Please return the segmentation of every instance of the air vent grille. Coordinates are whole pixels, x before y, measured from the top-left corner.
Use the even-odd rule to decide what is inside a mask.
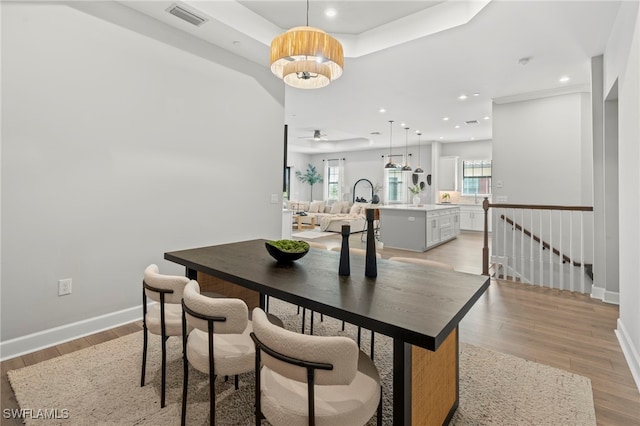
[[[470,121],[465,121],[465,124],[470,125],[480,124],[479,123],[477,120],[468,120]]]
[[[167,12],[191,24],[196,26],[200,26],[209,20],[204,17],[199,15],[192,10],[188,10],[185,6],[175,3],[167,9]]]

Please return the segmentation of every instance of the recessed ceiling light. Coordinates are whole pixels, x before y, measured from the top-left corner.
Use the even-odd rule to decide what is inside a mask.
[[[455,127],[456,129],[460,128],[460,125],[456,125]]]
[[[324,12],[327,17],[334,17],[338,14],[337,13],[336,9],[330,8],[329,8],[324,11],[326,12]]]
[[[488,120],[491,118],[488,116],[483,117],[484,120]]]
[[[470,137],[470,140],[475,140],[475,137]]]
[[[415,133],[417,134],[421,134],[420,130],[416,130]]]
[[[405,127],[406,125],[407,124],[403,122],[402,124],[401,122],[401,127]]]
[[[442,136],[438,138],[441,140],[445,138]]]
[[[384,108],[380,108],[379,111],[381,113],[385,113],[386,111],[386,109]]]
[[[562,83],[565,83],[571,80],[570,79],[568,76],[563,76],[558,80]]]
[[[463,94],[459,96],[458,99],[463,100],[467,99],[467,95]]]
[[[443,120],[444,121],[448,121],[449,119],[449,117],[443,117],[442,121]]]
[[[473,93],[473,96],[476,97],[480,95],[479,93]]]

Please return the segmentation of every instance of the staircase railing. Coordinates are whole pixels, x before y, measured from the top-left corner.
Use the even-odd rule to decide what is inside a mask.
[[[494,265],[497,274],[501,278],[549,287],[587,293],[591,291],[593,262],[593,207],[585,206],[532,205],[514,204],[491,204],[486,197],[483,203],[484,218],[483,274],[488,275],[490,262]],[[488,213],[491,207],[493,214],[491,256],[489,252]]]

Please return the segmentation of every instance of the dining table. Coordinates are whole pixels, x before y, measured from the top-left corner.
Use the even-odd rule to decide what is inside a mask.
[[[266,296],[273,297],[390,337],[393,342],[392,367],[393,425],[440,425],[449,423],[459,404],[459,343],[458,324],[489,286],[489,276],[442,270],[384,259],[376,259],[377,277],[365,277],[365,257],[350,254],[350,275],[344,276],[338,274],[340,252],[311,248],[305,256],[294,262],[280,263],[270,256],[265,247],[264,238],[165,252],[164,259],[184,266],[186,276],[199,282],[202,288],[229,296],[243,298],[251,310],[255,305],[264,308]]]

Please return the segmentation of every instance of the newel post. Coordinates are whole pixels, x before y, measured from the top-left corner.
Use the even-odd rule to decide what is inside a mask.
[[[483,202],[484,218],[484,229],[483,231],[484,235],[484,239],[482,253],[482,263],[483,261],[482,270],[482,275],[489,275],[489,259],[488,236],[488,218],[489,202],[487,197],[485,197]]]

